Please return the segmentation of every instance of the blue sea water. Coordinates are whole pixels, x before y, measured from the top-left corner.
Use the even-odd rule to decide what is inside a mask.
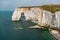
[[[33,26],[38,24],[31,22],[12,22],[11,17],[13,13],[13,11],[0,11],[0,40],[55,40],[54,37],[50,34],[48,30],[39,29],[35,28],[37,29],[28,28],[28,27]]]

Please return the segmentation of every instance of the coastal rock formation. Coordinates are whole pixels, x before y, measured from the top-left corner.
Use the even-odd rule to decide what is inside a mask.
[[[50,33],[57,39],[55,40],[60,40],[60,34],[58,30],[50,30]]]
[[[16,8],[12,16],[12,21],[19,21],[21,17],[21,14],[24,13],[25,19],[25,21],[30,20],[39,20],[37,19],[41,11],[41,9],[36,7],[35,8],[31,7],[33,8],[25,7],[27,8],[23,7],[25,8]]]
[[[57,24],[56,23],[58,29],[59,27],[60,29],[60,11],[59,11],[55,12],[55,13]]]
[[[53,24],[50,26],[60,30],[59,27],[60,29],[60,11],[56,11],[58,12],[53,13],[52,18],[51,24]]]
[[[18,12],[18,8],[16,8],[12,16],[12,21],[19,21],[20,20],[20,16],[21,14],[19,10]]]
[[[15,9],[14,13],[13,13],[13,15],[12,15],[12,21],[20,21],[21,20],[21,21],[29,21],[29,20],[34,21],[34,22],[37,21],[38,25],[30,27],[29,28],[42,28],[42,25],[43,27],[50,27],[51,28],[52,27],[52,28],[56,28],[57,29],[60,30],[60,11],[57,11],[55,13],[52,13],[52,12],[41,9],[40,6],[36,6],[36,7],[19,7]],[[60,40],[60,34],[59,31],[52,30],[50,31],[51,33],[56,39]],[[38,25],[39,25],[39,26]]]
[[[54,13],[52,13],[52,12],[41,9],[40,6],[35,6],[37,7],[20,7],[16,8],[12,16],[12,21],[18,21],[22,20],[26,21],[30,20],[33,21],[37,21],[38,25],[42,26],[46,26],[47,28],[47,26],[60,28],[59,25],[60,27],[60,11],[58,11]],[[23,19],[23,17],[24,17],[24,18]]]
[[[41,14],[39,15],[38,19],[38,23],[40,26],[44,26],[51,25],[52,17],[52,13],[48,11],[43,10]]]

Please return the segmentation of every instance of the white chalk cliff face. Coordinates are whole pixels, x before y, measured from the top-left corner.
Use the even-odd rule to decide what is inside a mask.
[[[52,17],[52,13],[48,11],[43,10],[39,17],[38,18],[38,25],[39,23],[41,27],[42,26],[51,25]]]
[[[31,9],[27,8],[16,8],[12,16],[12,21],[19,21],[21,17],[21,15],[23,12],[27,22],[28,19],[29,20],[39,20],[37,18],[40,12],[40,9],[38,8],[29,8]]]
[[[12,16],[12,21],[19,21],[21,13],[19,12],[17,8],[16,8]]]
[[[53,13],[49,12],[50,11],[43,10],[39,7],[23,7],[21,8],[16,8],[12,16],[12,21],[17,21],[21,20],[21,14],[24,13],[23,17],[24,16],[25,17],[25,21],[31,20],[34,21],[32,20],[36,21],[37,19],[38,25],[43,26],[50,25],[50,26],[59,28],[60,26],[60,11],[54,13],[54,16]]]
[[[60,11],[56,11],[58,12],[55,12],[56,24],[55,24],[57,28],[60,28]],[[54,21],[54,23],[55,23],[55,22]]]

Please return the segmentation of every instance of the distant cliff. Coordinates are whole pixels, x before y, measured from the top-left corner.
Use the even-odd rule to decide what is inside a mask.
[[[31,20],[32,21],[37,21],[38,23],[38,25],[42,26],[46,26],[47,27],[48,26],[60,28],[60,11],[54,11],[54,13],[52,8],[55,6],[48,5],[50,6],[44,5],[42,6],[31,6],[27,7],[29,6],[25,7],[20,7],[16,8],[12,16],[12,21],[18,21],[23,20],[23,18],[20,17],[24,17],[24,22],[25,21]],[[51,6],[51,10],[49,9]],[[56,9],[58,10],[57,7]],[[46,9],[45,10],[45,8],[46,8]],[[47,9],[48,9],[48,10],[47,11]]]

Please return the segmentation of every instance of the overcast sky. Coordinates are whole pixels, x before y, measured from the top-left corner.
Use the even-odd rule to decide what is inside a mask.
[[[0,0],[0,10],[13,10],[17,7],[24,6],[34,6],[38,5],[51,4],[60,4],[60,0]]]

